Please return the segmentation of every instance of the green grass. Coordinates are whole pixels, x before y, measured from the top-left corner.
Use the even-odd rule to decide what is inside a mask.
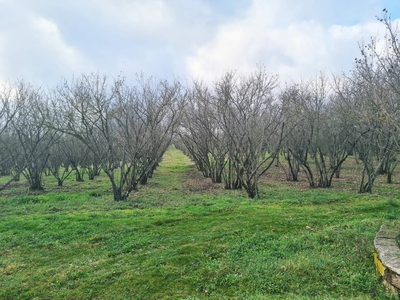
[[[306,188],[306,181],[293,186],[266,176],[261,184],[261,200],[248,200],[244,191],[225,191],[221,185],[212,185],[209,179],[203,179],[190,162],[181,152],[171,148],[148,185],[133,193],[128,201],[114,202],[106,178],[102,177],[80,184],[69,178],[63,187],[57,187],[50,177],[46,177],[46,192],[32,194],[22,182],[14,185],[0,196],[0,299],[391,299],[376,277],[372,255],[374,237],[382,224],[399,225],[400,205],[398,184],[385,185],[382,178],[372,195],[357,195],[357,183],[336,181],[333,188],[321,190]],[[349,166],[343,172],[344,179],[355,167]]]

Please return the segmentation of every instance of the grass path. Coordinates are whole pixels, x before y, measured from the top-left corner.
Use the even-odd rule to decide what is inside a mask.
[[[374,195],[357,195],[331,190],[304,190],[277,184],[262,189],[263,200],[249,201],[243,191],[225,191],[220,185],[214,186],[197,172],[189,159],[176,149],[170,148],[147,186],[132,194],[128,201],[115,203],[107,185],[101,178],[91,183],[89,190],[51,192],[46,194],[0,198],[0,299],[390,299],[376,278],[371,254],[373,238],[381,224],[399,224],[400,206],[398,200]]]

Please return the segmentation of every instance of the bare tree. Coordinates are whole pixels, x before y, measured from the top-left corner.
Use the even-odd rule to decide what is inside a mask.
[[[101,163],[98,158],[98,157],[93,154],[93,153],[89,151],[85,153],[85,154],[82,161],[81,161],[80,165],[84,170],[87,174],[89,180],[94,180],[96,176],[99,176],[101,172]]]
[[[354,69],[347,78],[349,88],[347,88],[347,102],[356,108],[353,115],[358,122],[357,129],[366,132],[357,145],[357,150],[364,167],[359,192],[372,192],[372,187],[377,176],[385,170],[388,174],[388,182],[392,181],[392,173],[396,164],[395,155],[398,151],[400,111],[400,105],[398,101],[400,94],[400,64],[399,66],[400,56],[398,36],[398,29],[392,22],[389,14],[385,8],[378,20],[383,23],[386,29],[386,34],[382,42],[372,36],[369,43],[360,43],[361,58],[356,58]]]
[[[325,74],[321,73],[315,78],[307,82],[289,85],[283,92],[282,96],[284,103],[284,113],[286,121],[290,126],[290,131],[286,140],[283,152],[289,166],[286,172],[288,180],[297,180],[299,168],[303,170],[309,183],[310,187],[318,187],[325,188],[331,186],[333,178],[339,176],[341,167],[343,163],[350,154],[355,146],[353,130],[349,126],[349,120],[343,116],[338,108],[338,104],[340,99],[331,88],[331,84],[328,78]]]
[[[15,90],[11,83],[7,81],[0,88],[0,145],[1,149],[0,158],[1,175],[12,175],[11,179],[1,186],[0,190],[4,189],[8,186],[15,180],[19,180],[20,174],[24,168],[24,165],[20,166],[15,159],[18,155],[20,149],[16,145],[17,140],[10,127],[11,122],[17,114],[23,103],[20,100],[20,98],[16,97]]]
[[[389,13],[386,9],[383,9],[381,16],[377,16],[378,21],[384,25],[386,32],[383,40],[379,40],[378,38],[372,37],[369,43],[360,43],[361,58],[356,59],[355,67],[353,71],[359,80],[372,86],[376,84],[382,88],[375,91],[376,95],[367,99],[369,105],[379,112],[381,120],[400,130],[399,122],[400,118],[400,105],[398,98],[400,95],[400,59],[399,24],[393,23]]]
[[[388,101],[379,98],[388,96],[389,91],[381,76],[374,72],[369,74],[370,78],[365,81],[365,70],[357,69],[350,75],[336,81],[337,95],[341,98],[340,102],[342,115],[352,120],[353,124],[351,127],[356,138],[354,143],[358,156],[363,164],[363,169],[361,179],[359,193],[372,192],[372,188],[375,180],[380,173],[385,162],[392,157],[397,151],[397,140],[398,136],[397,129],[385,120],[385,113],[377,109],[375,103],[383,103]]]
[[[184,150],[191,158],[195,163],[196,167],[202,172],[205,177],[210,177],[213,183],[222,183],[222,175],[226,162],[226,157],[227,149],[225,136],[218,123],[219,116],[216,114],[217,106],[213,99],[212,91],[203,83],[195,81],[191,90],[188,94],[183,117],[179,134],[184,145]]]
[[[62,117],[56,125],[57,130],[75,137],[89,149],[110,180],[114,196],[114,200],[119,201],[127,198],[132,191],[136,189],[139,182],[145,182],[167,148],[177,127],[181,111],[182,99],[181,87],[177,82],[170,84],[164,81],[156,82],[152,79],[145,80],[142,76],[138,81],[138,86],[130,87],[126,85],[124,78],[116,78],[111,83],[107,77],[96,74],[91,74],[65,83],[63,87],[59,87],[57,100]]]
[[[50,155],[50,149],[56,138],[56,132],[45,126],[49,119],[50,113],[47,96],[42,89],[34,87],[27,83],[20,81],[16,87],[16,97],[18,102],[22,104],[16,115],[11,122],[12,129],[18,139],[19,145],[24,162],[23,166],[22,173],[29,183],[31,189],[38,190],[43,189],[42,175]]]
[[[145,80],[142,76],[138,82],[138,87],[121,89],[118,95],[118,105],[120,109],[120,114],[118,119],[116,119],[116,124],[119,147],[122,151],[121,156],[121,166],[120,181],[118,190],[122,192],[125,185],[127,186],[123,194],[123,198],[126,198],[132,191],[137,189],[138,183],[145,184],[160,161],[163,155],[167,149],[178,127],[183,109],[183,102],[184,96],[181,85],[177,82],[170,84],[166,81],[155,82],[152,78]]]
[[[303,83],[291,83],[280,93],[280,97],[282,104],[283,115],[284,121],[287,126],[285,130],[287,136],[282,146],[282,153],[286,161],[288,168],[285,168],[282,163],[279,163],[286,175],[286,179],[289,181],[298,181],[300,167],[305,168],[307,177],[311,180],[311,185],[313,185],[314,180],[312,175],[307,175],[311,170],[307,172],[310,168],[308,164],[310,140],[310,129],[307,125],[306,111],[302,107],[301,103],[305,103],[310,96],[307,86]]]
[[[234,72],[227,73],[221,80],[215,83],[215,97],[217,98],[219,119],[221,128],[228,139],[228,160],[225,176],[231,184],[233,174],[240,181],[250,198],[259,197],[258,180],[271,166],[280,149],[283,135],[283,129],[284,125],[282,121],[281,108],[273,92],[277,85],[278,77],[268,74],[262,68],[250,75],[237,78]]]
[[[68,167],[70,163],[69,158],[66,154],[66,149],[67,143],[66,138],[60,135],[50,149],[49,156],[47,163],[47,167],[50,173],[56,178],[58,186],[62,186],[64,182],[69,176],[72,173],[74,169]]]

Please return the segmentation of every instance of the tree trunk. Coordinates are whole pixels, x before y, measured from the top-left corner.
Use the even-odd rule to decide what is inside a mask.
[[[42,190],[44,189],[42,185],[41,174],[40,172],[34,171],[31,176],[30,180],[30,190]]]
[[[84,181],[83,176],[84,172],[83,171],[81,175],[81,172],[78,170],[80,169],[75,169],[76,173],[75,171],[76,175],[76,181],[78,182],[82,182]]]
[[[392,184],[392,171],[388,171],[387,174],[387,182],[388,184]]]
[[[259,197],[258,190],[257,182],[252,180],[246,180],[246,184],[244,185],[248,196],[249,198],[253,199],[257,197]]]
[[[148,181],[148,177],[146,174],[142,176],[140,180],[140,184],[142,185],[146,185]]]

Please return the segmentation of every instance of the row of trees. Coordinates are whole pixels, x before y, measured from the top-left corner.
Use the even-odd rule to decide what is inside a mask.
[[[227,73],[220,81],[215,82],[214,87],[210,88],[200,82],[195,82],[187,98],[187,109],[182,121],[182,129],[179,133],[181,140],[180,148],[192,158],[204,175],[211,178],[213,182],[224,182],[227,189],[236,189],[244,187],[252,199],[258,194],[257,182],[259,177],[269,169],[280,150],[284,131],[284,122],[281,107],[276,101],[273,91],[277,86],[277,77],[269,75],[261,69],[246,77],[236,77],[234,72]]]
[[[31,189],[42,189],[44,172],[51,172],[57,179],[60,186],[70,173],[75,171],[78,181],[82,180],[82,172],[87,172],[92,180],[102,169],[107,175],[111,184],[115,200],[125,200],[133,190],[137,189],[138,183],[146,183],[165,152],[179,124],[184,95],[179,84],[138,77],[138,84],[132,87],[126,84],[124,78],[110,79],[93,73],[68,81],[54,90],[45,91],[20,81],[16,86],[7,85],[3,87],[2,102],[1,160],[0,165],[2,174],[11,174],[12,178],[3,188],[22,174],[29,182]]]
[[[387,32],[383,44],[372,38],[369,44],[360,44],[361,58],[355,61],[354,69],[348,74],[342,74],[331,79],[322,73],[307,81],[286,84],[281,90],[277,92],[277,77],[266,74],[263,69],[245,77],[238,77],[234,72],[228,73],[210,87],[196,81],[188,97],[189,108],[182,123],[184,129],[179,133],[181,138],[181,147],[195,162],[199,170],[214,182],[224,181],[226,189],[245,188],[250,198],[258,196],[257,182],[259,177],[269,169],[274,161],[281,165],[286,174],[287,180],[297,181],[300,172],[304,173],[310,186],[324,188],[331,186],[333,178],[339,178],[342,164],[349,155],[356,154],[363,166],[359,192],[371,192],[375,180],[379,174],[387,174],[387,181],[391,183],[399,147],[400,52],[397,32],[389,17],[388,13],[385,9],[379,21],[385,25]],[[285,163],[280,163],[283,156]]]
[[[274,163],[282,166],[288,181],[297,181],[300,173],[305,175],[311,187],[330,187],[334,178],[340,176],[341,166],[349,155],[355,154],[363,165],[359,192],[371,192],[376,176],[387,173],[387,181],[391,182],[399,146],[400,51],[396,31],[385,9],[380,20],[387,29],[383,47],[374,38],[367,44],[360,44],[361,58],[356,60],[352,72],[330,78],[322,73],[307,81],[289,83],[280,88],[277,75],[268,74],[262,67],[247,76],[240,76],[235,72],[228,72],[211,85],[198,80],[184,88],[177,81],[171,82],[138,76],[136,84],[130,86],[123,77],[111,79],[98,74],[84,75],[65,82],[53,90],[46,90],[21,81],[13,85],[7,83],[0,90],[0,174],[12,176],[2,189],[23,175],[32,189],[43,189],[43,173],[52,173],[60,186],[73,171],[80,182],[86,172],[91,180],[102,171],[108,176],[116,201],[126,199],[139,183],[145,184],[155,169],[171,141],[193,159],[198,169],[215,183],[223,182],[226,189],[245,189],[250,198],[258,197],[258,180]]]

